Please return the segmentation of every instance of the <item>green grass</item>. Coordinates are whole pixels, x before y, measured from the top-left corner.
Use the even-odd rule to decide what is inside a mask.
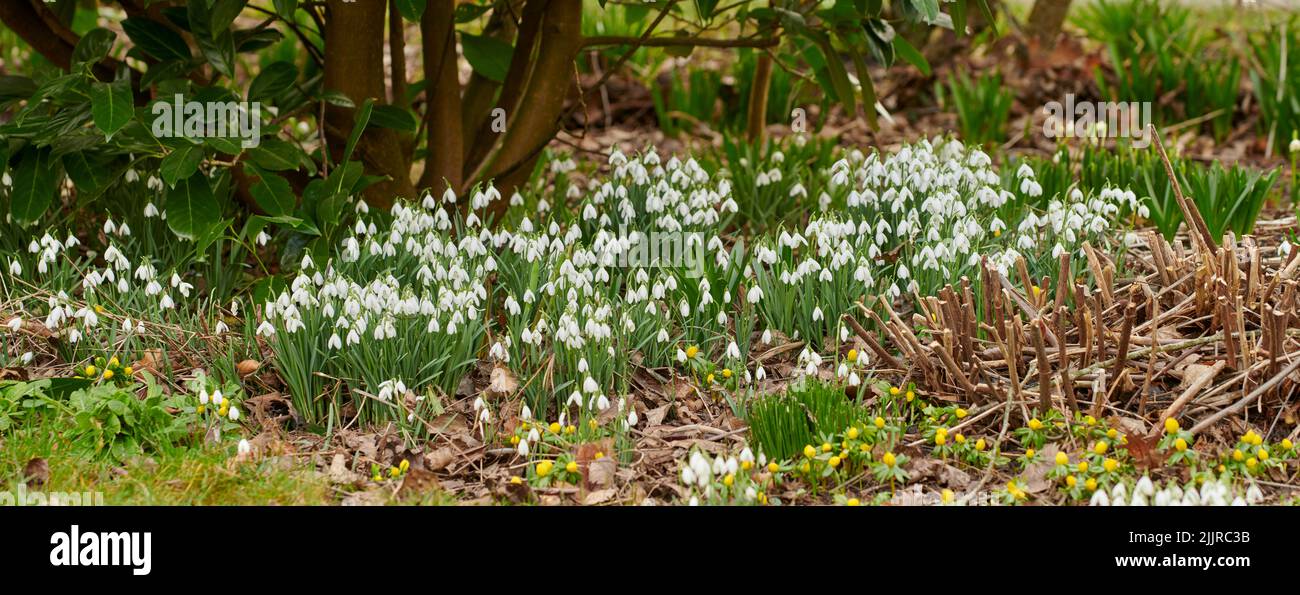
[[[759,447],[759,451],[775,459],[788,459],[801,452],[806,445],[822,443],[822,437],[844,431],[848,427],[863,418],[863,411],[849,399],[841,387],[816,381],[809,381],[800,386],[793,386],[784,393],[761,396],[748,404],[747,416],[753,442]]]
[[[44,486],[27,488],[28,493],[37,489],[47,494],[57,492],[71,493],[100,492],[107,505],[294,505],[331,504],[338,502],[325,477],[314,470],[308,457],[280,456],[235,463],[235,441],[203,445],[153,457],[139,456],[122,463],[93,460],[78,452],[69,449],[67,443],[57,437],[64,425],[58,420],[17,429],[0,437],[0,489],[16,493],[28,462],[40,457],[49,464],[49,480]]]

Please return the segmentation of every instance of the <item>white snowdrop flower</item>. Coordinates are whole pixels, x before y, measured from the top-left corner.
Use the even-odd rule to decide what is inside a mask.
[[[1123,483],[1117,483],[1112,489],[1111,494],[1112,506],[1124,506],[1127,499],[1127,489]]]
[[[679,363],[684,363],[687,361],[687,357],[686,352],[679,348],[676,353],[676,358]]]
[[[1248,504],[1242,497],[1238,496],[1232,500],[1231,505],[1235,507],[1240,506],[1247,506]]]
[[[11,332],[16,333],[22,328],[23,324],[23,319],[19,317],[15,317],[7,321],[6,325]]]
[[[1201,500],[1198,492],[1195,487],[1191,487],[1183,493],[1181,504],[1184,506],[1197,506],[1201,505]]]
[[[246,439],[241,439],[237,446],[237,451],[239,455],[249,455],[251,452],[251,446],[250,442]]]
[[[820,321],[824,320],[824,315],[820,307],[818,306],[814,308],[812,315],[812,321]]]
[[[532,412],[530,407],[526,403],[522,405],[520,413],[520,419],[527,420],[532,420]]]
[[[854,371],[849,373],[848,383],[850,386],[855,387],[859,386],[861,383],[860,377],[856,371]]]
[[[164,309],[173,309],[175,306],[175,304],[171,297],[169,293],[164,293],[160,301],[160,307]]]
[[[604,411],[609,408],[610,404],[609,399],[605,395],[601,394],[598,398],[596,402],[596,408],[600,411]]]
[[[757,304],[762,300],[763,293],[760,287],[755,283],[748,291],[746,297],[746,301],[751,304]]]
[[[596,393],[600,391],[600,388],[597,382],[591,377],[588,375],[584,381],[583,390],[588,393]]]
[[[1284,258],[1290,254],[1292,247],[1290,243],[1284,238],[1279,245],[1277,249],[1278,254]]]
[[[1105,507],[1110,506],[1109,497],[1105,491],[1098,489],[1092,496],[1089,503],[1090,506],[1098,506]]]
[[[585,357],[580,358],[578,365],[578,373],[584,373],[588,372],[589,368],[588,363]]]
[[[1143,475],[1134,486],[1134,494],[1141,494],[1145,496],[1150,497],[1154,495],[1155,491],[1153,484],[1148,475]]]
[[[525,440],[521,440],[518,445],[517,450],[518,455],[522,457],[527,457],[529,453],[529,441]]]
[[[1135,492],[1132,497],[1129,503],[1130,506],[1139,507],[1149,506],[1148,497],[1141,493]]]
[[[20,359],[21,364],[24,365],[30,364],[34,357],[33,352],[30,351],[23,353]]]
[[[341,349],[343,345],[342,340],[338,334],[334,332],[331,336],[328,341],[328,345],[329,349],[333,350],[337,350]]]
[[[227,324],[223,321],[219,320],[214,327],[214,332],[217,334],[224,334],[229,332],[229,328]]]
[[[580,406],[582,402],[582,398],[580,393],[578,391],[574,391],[569,397],[566,401],[566,407],[576,406]]]
[[[266,246],[269,242],[271,238],[264,229],[257,234],[255,238],[257,245],[262,246]]]
[[[143,213],[144,217],[148,218],[152,218],[160,216],[160,212],[153,202],[146,203]]]
[[[9,266],[9,271],[13,276],[17,277],[22,275],[22,267],[20,262],[16,260],[11,260]]]
[[[688,465],[682,467],[680,475],[681,480],[684,485],[690,486],[696,484],[696,476],[692,467]]]
[[[765,345],[770,345],[772,342],[772,335],[770,329],[765,329],[760,339],[761,343]]]
[[[104,235],[110,235],[116,233],[117,227],[111,218],[107,218],[102,228]]]
[[[198,397],[200,405],[204,405],[208,404],[210,400],[210,396],[205,387],[201,387]]]
[[[228,416],[231,421],[238,421],[240,414],[238,407],[231,406],[229,409]]]
[[[269,322],[264,320],[258,327],[256,330],[256,334],[263,336],[271,336],[276,332],[274,327]]]
[[[1168,506],[1171,504],[1169,491],[1161,490],[1154,495],[1154,506]]]
[[[1246,492],[1245,499],[1248,504],[1253,505],[1258,504],[1263,501],[1264,497],[1262,492],[1256,483],[1252,482],[1249,486]]]

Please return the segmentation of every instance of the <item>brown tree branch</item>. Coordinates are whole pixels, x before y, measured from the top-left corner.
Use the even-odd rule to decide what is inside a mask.
[[[430,0],[421,21],[427,106],[426,115],[427,154],[424,170],[419,181],[419,187],[439,193],[448,186],[459,190],[462,180],[464,155],[462,129],[462,106],[458,76],[454,20],[455,0]]]

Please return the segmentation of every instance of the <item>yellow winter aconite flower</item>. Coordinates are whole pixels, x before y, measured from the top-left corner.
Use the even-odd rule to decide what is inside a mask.
[[[1029,419],[1028,425],[1029,429],[1035,431],[1040,430],[1043,426],[1042,422],[1036,418]]]
[[[694,345],[690,345],[692,346],[688,346],[685,352],[688,359],[694,359],[699,352],[699,348]]]
[[[958,444],[964,444],[966,441],[966,437],[962,433],[958,433],[954,435],[954,441]]]
[[[1085,482],[1085,486],[1087,490],[1091,491],[1095,491],[1097,488],[1097,482],[1095,478],[1088,478]]]
[[[588,423],[590,429],[594,430],[598,428],[598,423],[596,419],[591,419]]]
[[[1266,448],[1260,448],[1256,455],[1260,461],[1267,461],[1270,455]]]
[[[103,374],[103,378],[107,380],[112,379],[114,375],[113,371],[111,369],[109,370],[105,370]]]
[[[849,498],[846,502],[847,507],[848,506],[859,506],[861,501],[857,498]]]
[[[1180,430],[1180,426],[1179,422],[1175,419],[1171,418],[1167,418],[1165,421],[1164,426],[1166,433],[1172,434],[1177,432]]]
[[[561,425],[557,422],[553,422],[547,427],[551,433],[560,433],[562,429]]]
[[[833,456],[829,459],[828,464],[833,468],[838,468],[841,462],[841,458],[838,456]]]
[[[553,463],[547,459],[536,464],[535,470],[538,477],[545,477],[550,474],[553,468]]]
[[[1077,466],[1077,469],[1081,472],[1087,472],[1089,468],[1089,463],[1086,461],[1080,461]]]
[[[968,415],[968,411],[963,408],[957,408],[954,413],[957,419],[962,419]]]
[[[947,438],[945,434],[940,433],[936,433],[934,437],[934,441],[937,446],[942,446],[946,444]]]
[[[1090,415],[1084,416],[1084,421],[1087,426],[1094,426],[1097,422],[1095,418]]]
[[[855,439],[858,437],[859,433],[858,429],[855,427],[850,427],[846,433],[847,438],[851,439]]]
[[[891,452],[886,452],[883,456],[881,460],[885,465],[889,467],[893,467],[896,463],[896,459],[895,455]]]
[[[123,370],[124,373],[129,376],[133,374],[133,370],[134,371],[132,366],[126,366]]]
[[[409,469],[410,465],[409,460],[403,459],[399,465],[399,469],[402,473],[406,473]]]
[[[723,369],[722,374],[725,379],[729,379],[731,378],[733,374],[731,370],[732,369],[726,368],[728,369]]]
[[[1027,448],[1025,451],[1024,456],[1027,458],[1033,458],[1036,454],[1036,449],[1032,448]]]
[[[944,488],[941,493],[941,501],[946,504],[952,503],[955,499],[955,493],[950,489]]]
[[[900,394],[902,392],[900,388],[896,386],[891,386],[893,387],[890,387],[889,391],[892,396],[896,396]]]
[[[1244,453],[1241,450],[1237,449],[1233,451],[1232,456],[1233,460],[1239,462],[1244,461],[1245,457]]]
[[[564,429],[565,434],[574,434],[576,431],[576,426],[575,426],[571,424],[567,426]]]
[[[575,461],[571,461],[567,463],[565,468],[567,472],[572,473],[577,473],[579,466]]]
[[[821,446],[821,451],[824,452],[829,452],[833,449],[830,443],[823,443]]]
[[[1293,446],[1293,442],[1289,439],[1284,439],[1280,442],[1283,449],[1290,450]]]
[[[811,467],[809,462],[805,461],[800,465],[800,471],[805,474],[809,473],[811,471]]]
[[[1067,456],[1064,452],[1058,452],[1055,456],[1055,463],[1058,465],[1067,465],[1069,462],[1068,454]]]
[[[389,471],[389,475],[394,478],[398,477],[401,473],[401,471],[396,467],[391,467]]]
[[[513,476],[510,480],[510,484],[521,485],[523,481],[521,477],[517,476]]]
[[[816,449],[811,445],[806,445],[803,450],[804,457],[810,458],[815,457],[817,453]]]
[[[120,365],[120,362],[117,356],[114,356],[109,359],[108,363],[110,367],[115,367]]]
[[[708,384],[712,384],[715,382],[715,378],[713,374],[711,373],[706,376],[706,383]]]
[[[206,410],[206,406],[202,405],[200,405],[196,407],[196,413],[201,414],[203,414]]]
[[[520,442],[520,437],[517,435],[512,435],[510,441],[511,445],[513,446],[517,446]]]
[[[1174,444],[1175,448],[1180,452],[1185,451],[1188,446],[1186,440],[1182,438],[1177,438]]]
[[[594,459],[598,460],[603,459],[605,455],[602,451],[595,452]]]
[[[1072,488],[1077,485],[1077,479],[1074,475],[1070,475],[1065,478],[1067,486]]]
[[[769,462],[767,468],[770,473],[775,473],[779,471],[779,465],[774,460],[773,462]]]
[[[874,426],[878,429],[882,429],[886,426],[886,422],[883,417],[878,416],[873,419]]]
[[[1258,465],[1258,461],[1255,457],[1251,457],[1246,460],[1246,464],[1247,468],[1253,470]]]
[[[1103,441],[1097,441],[1093,448],[1094,453],[1098,455],[1103,455],[1107,452],[1109,447],[1107,443]]]
[[[1112,440],[1118,438],[1118,432],[1115,428],[1111,428],[1106,431],[1106,436]]]
[[[850,349],[847,354],[847,358],[848,362],[853,363],[857,361],[859,355],[857,349]]]
[[[1118,461],[1112,458],[1106,458],[1103,463],[1103,468],[1108,472],[1114,472],[1118,466]]]
[[[984,451],[988,447],[984,438],[978,438],[975,444],[975,449],[980,452]]]
[[[97,370],[95,366],[90,365],[85,368],[85,374],[88,376],[94,376]]]
[[[905,397],[906,401],[910,402],[914,400],[915,396],[915,395],[914,391],[910,390],[908,390],[905,395]]]

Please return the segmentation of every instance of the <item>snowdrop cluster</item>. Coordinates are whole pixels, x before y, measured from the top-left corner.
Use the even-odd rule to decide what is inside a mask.
[[[1201,484],[1199,489],[1193,485],[1182,486],[1173,481],[1161,488],[1145,474],[1131,486],[1121,482],[1114,485],[1110,490],[1100,489],[1093,493],[1089,505],[1095,506],[1243,506],[1263,503],[1264,497],[1258,485],[1252,482],[1243,490],[1236,487],[1225,477]]]
[[[679,473],[682,491],[686,494],[683,499],[691,506],[715,504],[750,504],[765,503],[766,499],[762,491],[763,484],[752,476],[752,470],[766,468],[767,458],[761,453],[756,457],[747,446],[738,455],[722,453],[712,457],[697,448],[691,450],[686,461],[682,464]]]
[[[429,196],[419,205],[395,204],[391,222],[381,226],[372,218],[360,217],[334,257],[321,267],[307,254],[288,288],[264,305],[258,333],[268,338],[297,403],[304,403],[314,415],[322,412],[312,404],[322,388],[314,372],[325,369],[348,381],[355,394],[375,396],[355,403],[364,420],[390,419],[420,427],[425,392],[454,393],[462,375],[475,359],[489,297],[483,281],[496,267],[490,246],[491,236],[471,209],[462,221],[453,222],[448,210],[457,198],[448,192],[440,203]],[[471,200],[481,208],[500,197],[491,189],[486,193],[475,193]],[[418,395],[410,403],[403,399],[410,394]]]

